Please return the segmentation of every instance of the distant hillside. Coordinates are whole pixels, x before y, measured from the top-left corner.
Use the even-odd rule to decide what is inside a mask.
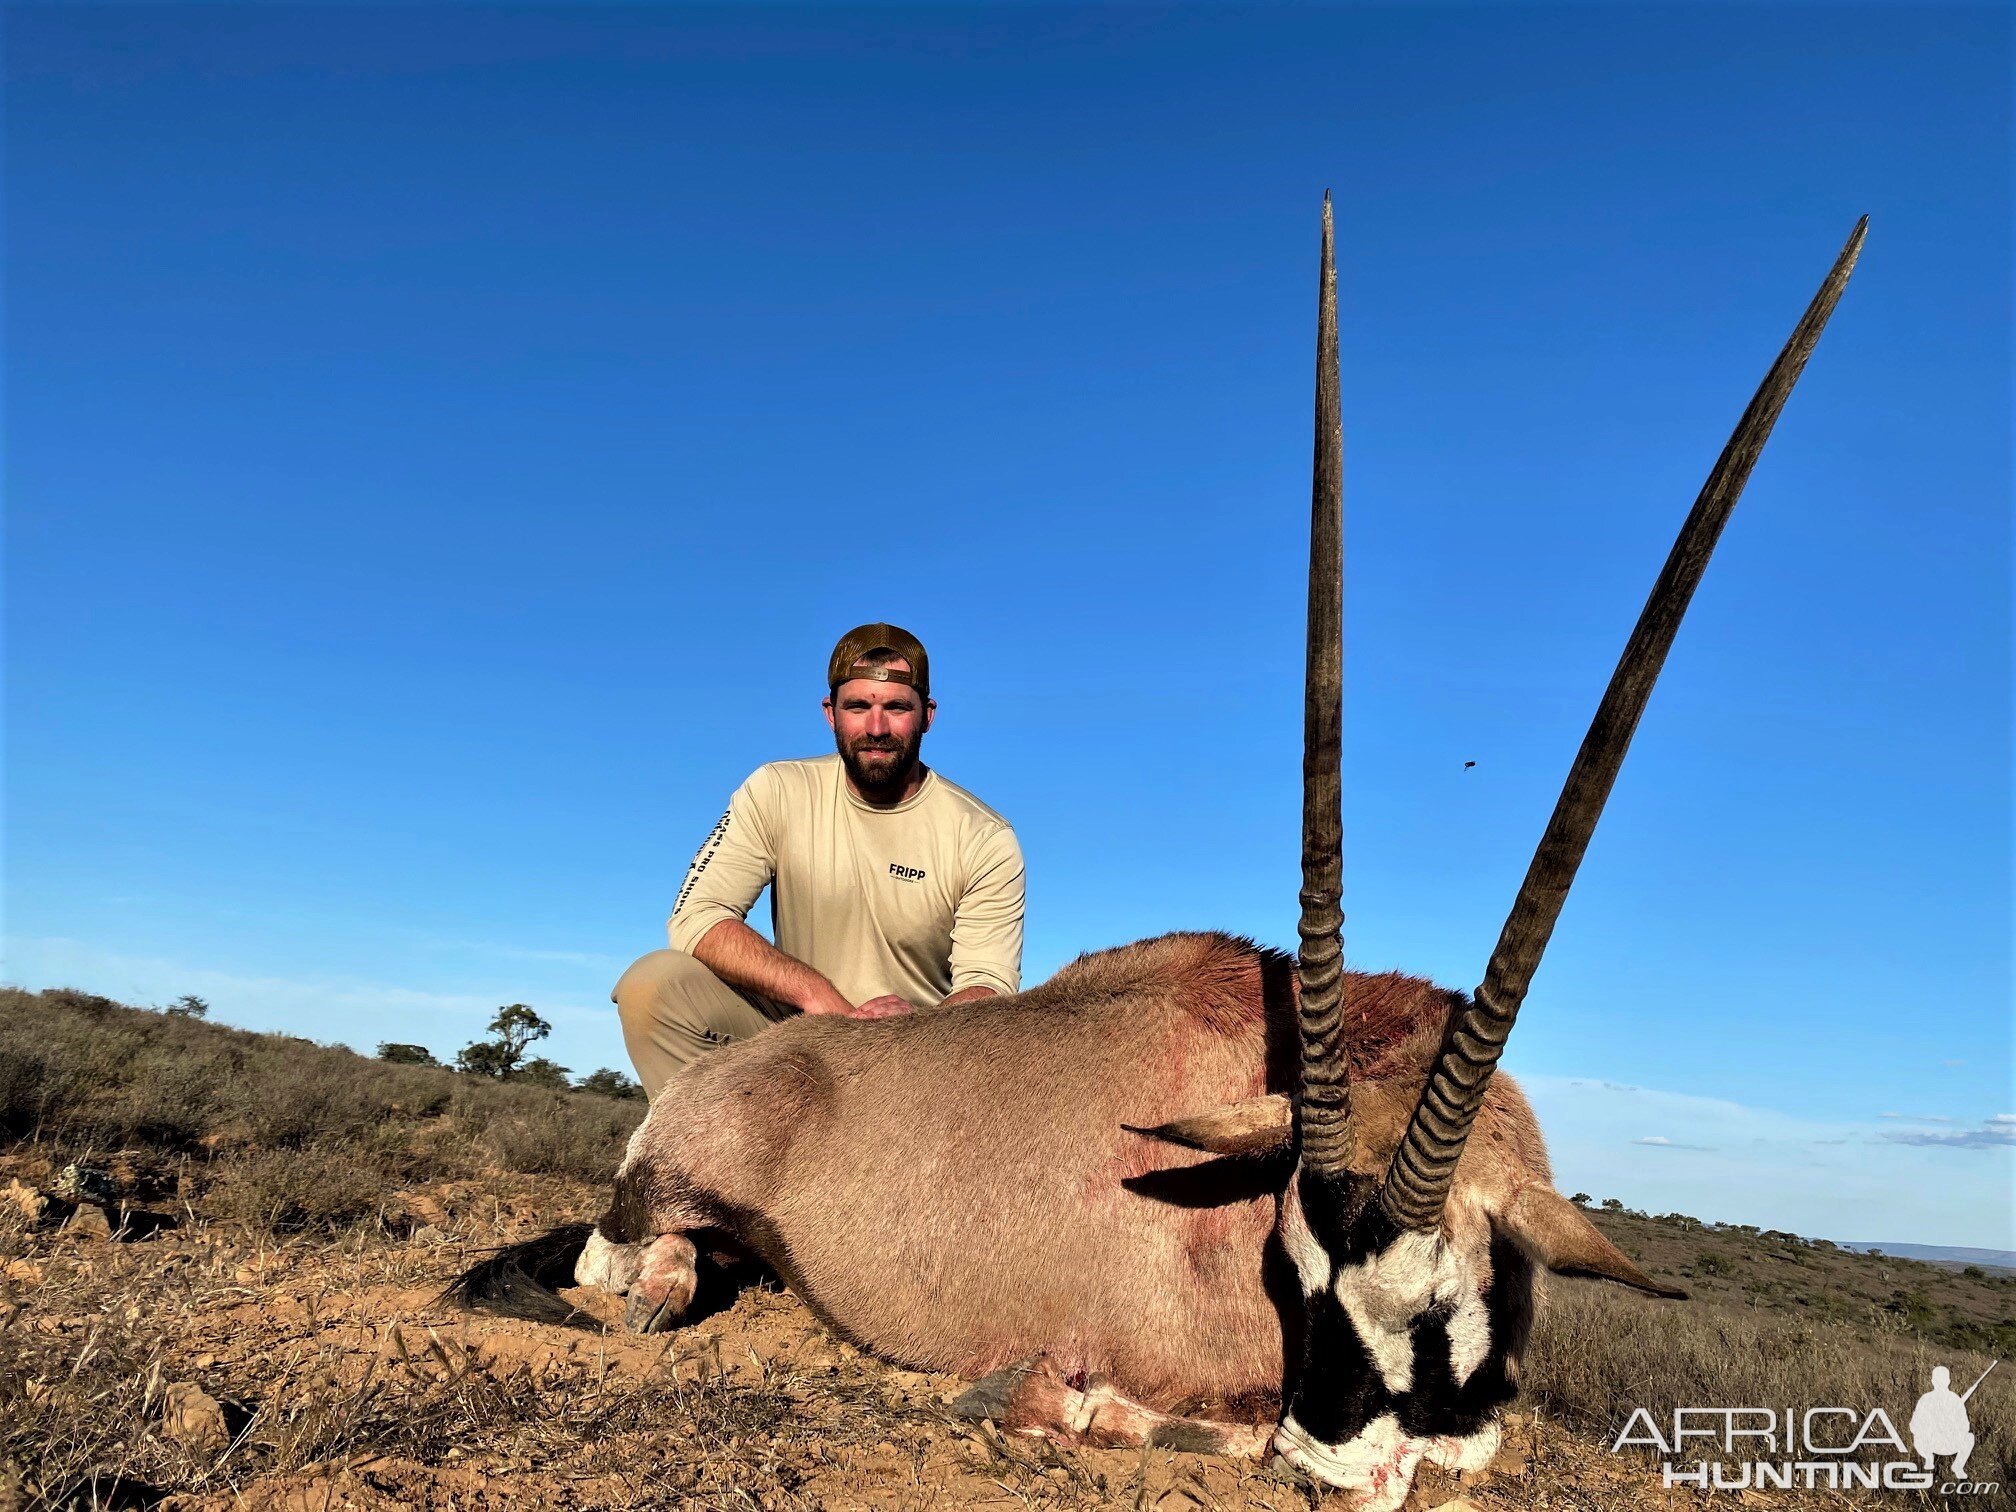
[[[2005,1358],[2016,1357],[2016,1269],[1944,1258],[1973,1252],[1924,1245],[1942,1258],[1932,1261],[1903,1252],[1911,1246],[1876,1246],[1880,1254],[1754,1226],[1707,1223],[1677,1212],[1654,1217],[1607,1204],[1586,1212],[1621,1247],[1660,1279],[1676,1279],[1699,1302],[1736,1305],[1844,1326],[1867,1335],[1894,1334]]]
[[[2016,1273],[2016,1251],[1917,1244],[1887,1241],[1879,1243],[1841,1241],[1838,1248],[1858,1253],[1901,1257],[1943,1266],[1961,1267],[1972,1265],[1988,1269]]]

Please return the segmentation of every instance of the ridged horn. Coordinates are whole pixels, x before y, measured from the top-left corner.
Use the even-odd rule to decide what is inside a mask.
[[[1461,1013],[1445,1040],[1382,1187],[1379,1203],[1394,1223],[1417,1230],[1436,1230],[1470,1128],[1674,636],[1714,546],[1855,265],[1867,229],[1866,215],[1854,231],[1740,420],[1693,506],[1634,629],[1585,737],[1471,1005]]]
[[[1348,1067],[1343,1035],[1341,881],[1342,451],[1332,206],[1326,191],[1322,227],[1307,632],[1301,910],[1298,932],[1300,1087],[1295,1108],[1301,1163],[1312,1172],[1340,1177],[1348,1170],[1351,1148]]]

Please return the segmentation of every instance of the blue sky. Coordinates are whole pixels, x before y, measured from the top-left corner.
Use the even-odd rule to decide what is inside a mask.
[[[1699,592],[1509,1051],[1549,1125],[1563,1189],[1836,1237],[2011,1247],[2010,13],[1992,6],[705,9],[15,5],[6,12],[6,978],[155,1002],[197,991],[228,1021],[356,1044],[415,1039],[452,1054],[501,1002],[532,1002],[575,1071],[625,1063],[607,987],[660,930],[686,861],[737,782],[760,761],[827,750],[819,677],[840,629],[888,617],[925,639],[942,711],[926,757],[1014,820],[1030,865],[1029,980],[1079,952],[1182,926],[1292,941],[1315,243],[1322,190],[1338,197],[1348,527],[1347,953],[1473,986],[1593,704],[1669,541],[1745,401],[1858,215],[1872,216],[1868,251]]]

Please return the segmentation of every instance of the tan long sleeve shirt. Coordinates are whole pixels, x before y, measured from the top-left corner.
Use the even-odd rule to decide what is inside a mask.
[[[697,852],[667,923],[671,948],[687,952],[722,918],[743,920],[766,884],[772,887],[773,942],[780,950],[822,972],[851,1004],[889,993],[923,1005],[977,984],[1010,994],[1018,989],[1024,901],[1024,866],[1013,830],[1001,816],[932,769],[912,797],[889,808],[868,804],[849,788],[840,758],[836,755],[765,764],[734,792],[726,813]]]

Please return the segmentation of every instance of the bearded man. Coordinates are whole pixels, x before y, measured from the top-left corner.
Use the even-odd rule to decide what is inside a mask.
[[[904,629],[876,622],[843,635],[829,660],[825,712],[838,754],[766,764],[744,781],[692,863],[667,923],[670,947],[634,962],[614,989],[627,1048],[648,1097],[712,1046],[747,1037],[796,1012],[876,1018],[1018,990],[1025,872],[1015,833],[999,814],[922,763],[918,753],[935,716],[924,647]],[[769,885],[774,944],[746,924],[748,910]]]

